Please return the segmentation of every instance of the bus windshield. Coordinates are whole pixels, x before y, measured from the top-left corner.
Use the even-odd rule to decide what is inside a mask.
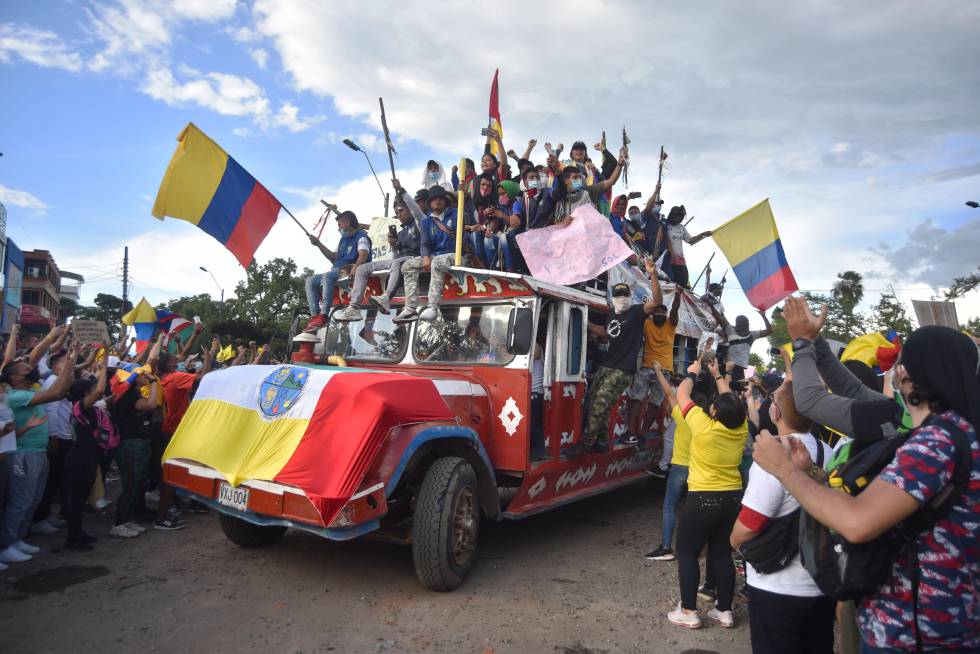
[[[340,355],[346,359],[392,363],[400,361],[404,357],[408,342],[409,326],[395,324],[392,320],[393,314],[385,315],[374,309],[363,312],[361,320],[354,322],[342,322],[335,319],[344,308],[342,306],[333,312],[327,331],[323,355]]]
[[[509,318],[513,305],[506,305],[441,307],[441,317],[432,323],[418,321],[413,351],[417,362],[461,363],[476,363],[498,365],[506,365],[514,359],[514,355],[507,352],[506,343]]]

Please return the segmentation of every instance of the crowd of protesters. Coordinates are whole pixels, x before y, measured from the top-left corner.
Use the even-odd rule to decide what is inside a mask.
[[[336,252],[310,237],[333,267],[305,281],[313,331],[326,326],[339,279],[350,277],[352,302],[335,319],[356,322],[370,301],[387,314],[400,282],[406,299],[394,321],[438,320],[443,280],[455,258],[457,225],[463,229],[467,265],[517,273],[529,272],[514,236],[526,230],[569,223],[576,209],[589,204],[605,215],[648,275],[653,295],[637,305],[629,283],[613,284],[606,324],[588,324],[589,340],[602,343],[602,361],[591,369],[583,438],[561,453],[568,458],[609,451],[608,417],[626,393],[627,428],[620,445],[642,446],[652,406],[664,453],[650,473],[666,479],[661,541],[646,559],[676,562],[680,601],[666,620],[681,627],[702,628],[702,616],[724,627],[733,627],[735,599],[747,602],[753,652],[832,652],[837,628],[842,652],[980,651],[980,451],[974,426],[980,419],[980,352],[976,339],[946,327],[918,328],[901,347],[897,362],[864,371],[842,364],[820,334],[823,322],[801,298],[789,297],[783,310],[793,347],[782,351],[784,373],[754,370],[748,361],[752,343],[773,331],[764,311],[762,329],[752,330],[746,315],[729,322],[720,301],[722,286],[709,284],[707,298],[718,327],[686,369],[676,364],[674,345],[681,292],[666,306],[661,283],[690,288],[683,246],[711,235],[688,233],[683,204],[663,214],[659,183],[643,207],[628,205],[633,196],[611,194],[629,159],[625,148],[616,155],[597,143],[600,165],[593,164],[584,141],[574,143],[567,161],[549,143],[543,165],[532,162],[533,139],[522,156],[508,151],[517,168],[489,153],[448,175],[435,160],[427,163],[421,188],[412,195],[395,179],[397,226],[389,232],[392,259],[372,262],[370,237],[350,210],[337,214],[341,238]],[[114,464],[121,480],[111,537],[134,538],[148,527],[172,531],[183,527],[173,492],[160,478],[160,458],[198,383],[215,365],[217,342],[199,358],[189,357],[191,346],[171,355],[159,340],[137,357],[128,356],[128,342],[107,353],[72,342],[62,327],[39,339],[10,338],[0,378],[7,392],[0,404],[2,433],[17,444],[4,455],[5,502],[0,530],[0,566],[27,560],[39,550],[24,539],[31,533],[50,534],[67,525],[66,549],[88,550],[95,539],[82,528],[86,506],[105,507],[93,492]],[[800,525],[811,518],[851,546],[864,545],[881,564],[882,578],[853,599],[837,601],[800,556],[808,544],[800,542],[781,558],[758,552],[805,539]],[[839,470],[884,443],[893,445],[885,461],[861,478],[854,493],[841,492]],[[369,275],[387,272],[383,293],[365,298]],[[536,346],[533,369],[540,420],[542,357]],[[421,273],[431,273],[425,308],[419,311]],[[229,365],[263,361],[262,355],[242,351]],[[543,457],[540,428],[533,441],[535,459]],[[464,191],[462,216],[451,194]],[[737,568],[744,569],[746,585],[739,590]],[[489,130],[499,152],[505,151],[498,134]],[[158,503],[154,513],[145,506],[149,497]],[[701,553],[705,554],[705,581],[701,580]]]
[[[268,349],[243,346],[220,362],[218,339],[198,354],[193,351],[204,325],[198,322],[189,338],[181,345],[162,334],[139,354],[131,354],[133,344],[125,338],[113,348],[75,342],[68,327],[59,325],[43,336],[22,336],[16,324],[8,337],[0,373],[0,568],[32,559],[41,549],[27,540],[32,535],[53,535],[65,530],[64,549],[90,551],[97,539],[83,528],[85,512],[110,509],[106,480],[117,473],[121,489],[115,500],[114,524],[108,535],[114,538],[135,538],[150,528],[171,532],[183,528],[182,511],[207,512],[207,508],[193,502],[182,510],[171,487],[161,481],[161,456],[186,411],[199,382],[213,367],[268,362]]]

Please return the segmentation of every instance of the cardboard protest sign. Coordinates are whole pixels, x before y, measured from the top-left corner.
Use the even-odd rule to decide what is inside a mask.
[[[388,241],[389,226],[393,226],[397,229],[399,225],[399,221],[393,217],[375,217],[370,224],[368,231],[368,235],[371,240],[372,250],[372,261],[392,259],[392,253]]]
[[[954,302],[936,301],[928,301],[912,300],[913,306],[919,326],[936,325],[946,326],[959,331],[959,324]]]
[[[106,345],[111,345],[106,325],[104,321],[90,320],[72,320],[71,325],[72,331],[77,341],[82,344],[99,343]]]

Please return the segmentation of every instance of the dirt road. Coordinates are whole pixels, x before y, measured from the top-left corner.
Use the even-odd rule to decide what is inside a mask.
[[[658,541],[663,482],[636,485],[519,522],[482,523],[479,560],[465,585],[450,594],[439,594],[423,589],[415,579],[410,549],[374,542],[331,543],[305,533],[289,532],[279,544],[264,550],[242,550],[225,539],[214,515],[187,515],[187,528],[179,532],[150,531],[133,541],[109,540],[109,516],[86,516],[87,528],[100,538],[93,553],[60,553],[61,536],[32,538],[45,549],[33,559],[0,573],[0,651],[19,652],[267,652],[385,652],[518,653],[681,652],[690,650],[736,654],[749,652],[745,605],[736,601],[736,629],[725,629],[713,624],[694,632],[668,625],[664,614],[677,602],[676,563],[650,563],[641,557]]]

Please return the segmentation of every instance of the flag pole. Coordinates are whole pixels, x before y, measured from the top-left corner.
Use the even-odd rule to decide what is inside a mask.
[[[386,143],[386,148],[393,180],[396,176],[393,158],[393,149],[387,124],[385,111],[383,103],[383,98],[379,97],[381,121]]]
[[[457,193],[457,206],[455,252],[454,266],[461,266],[462,260],[463,232],[465,227],[464,200],[465,195],[463,183],[461,179]],[[460,172],[465,170],[465,158],[461,158],[459,168]]]
[[[713,252],[704,268],[699,275],[695,282],[691,286],[692,292],[696,288],[697,284],[700,280],[707,270],[716,253],[717,252]]]

